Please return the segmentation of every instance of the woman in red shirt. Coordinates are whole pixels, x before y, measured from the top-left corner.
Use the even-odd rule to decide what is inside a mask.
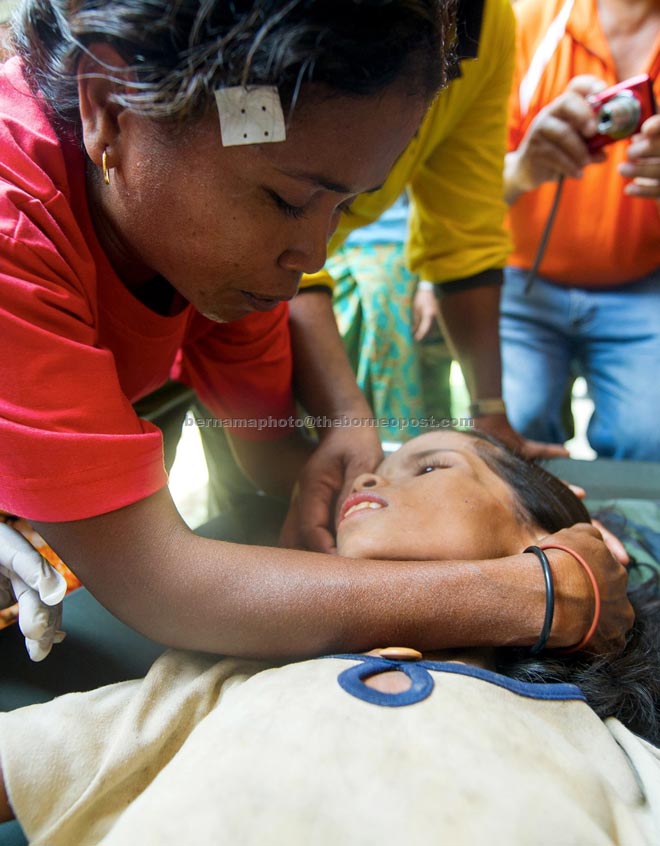
[[[322,268],[328,238],[354,195],[377,188],[414,134],[429,102],[443,81],[450,40],[449,6],[428,0],[248,3],[85,0],[74,4],[28,0],[15,29],[19,57],[5,65],[0,80],[0,332],[10,364],[3,369],[0,416],[0,508],[30,520],[96,597],[135,629],[169,645],[247,656],[312,654],[401,639],[428,648],[463,643],[534,643],[544,618],[544,583],[530,554],[484,562],[457,562],[439,569],[430,562],[355,561],[305,552],[242,546],[204,539],[188,531],[167,492],[159,431],[135,416],[131,403],[167,379],[173,364],[178,378],[192,385],[228,428],[241,465],[263,490],[287,497],[310,448],[298,435],[292,401],[292,369],[306,409],[341,421],[364,409],[363,399],[305,379],[305,353],[290,358],[286,301],[295,295],[301,274]],[[596,650],[619,647],[630,618],[622,573],[593,529],[582,527],[563,537],[591,560],[612,602],[592,642]],[[570,555],[553,550],[559,609],[550,643],[559,646],[578,642],[591,622],[592,592]],[[358,424],[324,428],[318,449],[338,483],[360,472]],[[323,503],[301,491],[296,520],[327,507],[334,490],[329,485]],[[459,598],[470,592],[470,610]]]

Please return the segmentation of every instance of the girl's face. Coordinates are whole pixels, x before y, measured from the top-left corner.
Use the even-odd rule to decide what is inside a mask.
[[[121,277],[130,287],[159,274],[204,315],[216,321],[236,320],[254,310],[267,310],[295,295],[301,275],[319,270],[325,263],[327,242],[337,225],[341,212],[356,194],[378,188],[411,139],[424,114],[426,103],[395,87],[374,98],[329,97],[309,86],[296,109],[285,142],[223,148],[216,108],[199,123],[178,132],[124,110],[117,118],[119,131],[110,155],[110,186],[98,184],[92,189],[99,237]]]
[[[341,507],[337,527],[337,547],[339,554],[349,557],[398,560],[438,560],[487,559],[518,553],[546,532],[523,525],[517,514],[514,496],[508,485],[492,471],[475,450],[473,438],[455,431],[437,431],[417,437],[386,458],[375,474],[361,474],[355,481],[352,492]]]

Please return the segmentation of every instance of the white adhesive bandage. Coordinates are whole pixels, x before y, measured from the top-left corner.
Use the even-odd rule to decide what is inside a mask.
[[[248,88],[243,86],[216,89],[215,95],[220,121],[222,142],[223,146],[231,146],[280,142],[286,140],[286,131],[282,107],[278,91],[275,86],[256,86]]]

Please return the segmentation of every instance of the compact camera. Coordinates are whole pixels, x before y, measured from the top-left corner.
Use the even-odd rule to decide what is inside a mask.
[[[651,78],[645,73],[621,82],[587,99],[596,114],[598,125],[598,134],[586,140],[589,152],[594,153],[611,143],[629,137],[637,132],[646,119],[657,112],[653,91]]]

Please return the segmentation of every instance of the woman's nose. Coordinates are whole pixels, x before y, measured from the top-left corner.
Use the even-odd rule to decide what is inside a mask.
[[[279,259],[279,265],[285,270],[297,273],[313,274],[320,270],[324,267],[327,256],[327,245],[324,239],[322,246],[318,245],[302,248],[292,248],[288,249],[282,253]]]
[[[358,492],[362,490],[384,485],[386,482],[382,477],[374,473],[363,473],[356,478],[352,487],[352,492]]]
[[[294,243],[279,256],[279,264],[284,270],[309,274],[317,272],[324,267],[327,257],[327,245],[336,225],[330,227],[324,223],[317,226],[312,225],[299,222],[296,237],[291,239]]]

